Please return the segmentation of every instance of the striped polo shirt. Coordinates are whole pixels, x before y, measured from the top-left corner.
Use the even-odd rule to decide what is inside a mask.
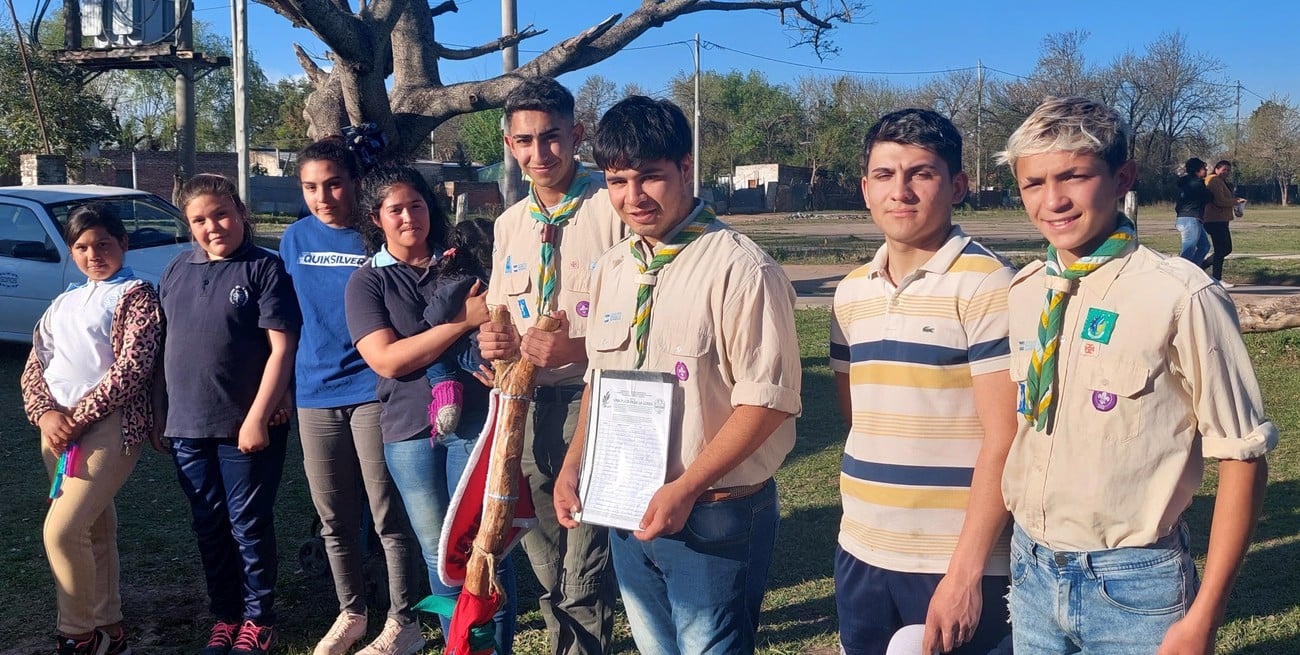
[[[972,376],[1007,370],[1009,361],[1007,292],[1014,273],[1009,264],[953,226],[945,244],[924,264],[896,285],[886,276],[887,246],[882,246],[872,261],[850,273],[838,284],[833,302],[830,339],[831,369],[849,376],[853,420],[846,442],[840,479],[843,513],[838,543],[846,552],[873,566],[899,572],[945,573],[964,520],[972,475],[984,434],[975,407]],[[1008,574],[1008,539],[1001,539],[985,566],[986,574]]]

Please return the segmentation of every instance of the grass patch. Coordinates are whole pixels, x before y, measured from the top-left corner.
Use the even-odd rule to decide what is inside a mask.
[[[831,563],[840,519],[838,473],[845,428],[836,409],[833,379],[827,360],[828,311],[822,309],[801,310],[796,317],[804,369],[804,405],[795,448],[778,474],[783,518],[759,636],[762,654],[835,653],[836,627]],[[139,633],[138,651],[152,653],[193,653],[207,625],[205,593],[187,509],[169,459],[148,451],[118,498],[126,623]],[[55,614],[53,589],[41,542],[46,485],[37,447],[38,433],[24,419],[16,383],[0,386],[0,490],[8,529],[0,533],[0,607],[0,654],[25,655],[47,648]],[[1270,460],[1271,476],[1264,516],[1231,601],[1217,651],[1221,654],[1300,655],[1300,447],[1287,438]],[[309,576],[299,569],[296,550],[309,536],[314,514],[304,478],[297,440],[292,438],[277,509],[277,529],[281,554],[278,610],[284,655],[307,654],[332,621],[337,607],[329,579]],[[1300,330],[1246,336],[1270,414],[1284,435],[1292,434],[1300,425]],[[521,610],[516,652],[526,655],[546,653],[548,648],[536,601],[538,591],[524,558],[517,556]],[[1189,515],[1195,550],[1203,556],[1213,498],[1213,465]],[[17,381],[26,353],[26,347],[0,344],[0,378]],[[621,610],[616,628],[615,653],[635,653]],[[377,631],[383,616],[372,614],[372,624]],[[426,653],[440,652],[433,641]]]

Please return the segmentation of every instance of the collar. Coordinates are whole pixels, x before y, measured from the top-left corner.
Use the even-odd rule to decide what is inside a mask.
[[[660,239],[660,244],[670,243],[685,227],[691,223],[698,214],[702,211],[705,206],[705,202],[699,199],[695,199],[695,205],[691,212],[677,223],[671,230]],[[657,248],[647,248],[647,245],[643,237],[637,236],[635,242],[638,248],[649,251],[652,256]]]
[[[190,264],[198,264],[217,263],[223,261],[239,260],[244,258],[256,247],[250,230],[246,230],[242,243],[231,255],[221,260],[214,260],[210,259],[206,251],[196,243],[193,247],[189,260]]]
[[[1134,238],[1120,254],[1116,255],[1113,259],[1084,277],[1078,280],[1079,290],[1085,285],[1092,288],[1097,295],[1104,296],[1108,291],[1130,260],[1132,254],[1138,249],[1139,241]]]
[[[928,273],[942,274],[947,272],[960,256],[971,240],[958,225],[954,224],[950,228],[944,244],[924,263],[916,270]],[[880,247],[871,261],[868,265],[868,278],[874,278],[884,275],[888,261],[888,251],[887,244]],[[901,281],[895,280],[895,284],[900,285]],[[907,277],[914,277],[915,273]]]
[[[372,258],[371,263],[373,268],[382,268],[394,265],[401,262],[390,253],[385,244]]]
[[[131,280],[138,279],[131,268],[123,266],[113,276],[95,284],[109,284],[125,282]],[[93,284],[88,280],[83,282],[70,284],[65,290],[65,292],[84,287]]]

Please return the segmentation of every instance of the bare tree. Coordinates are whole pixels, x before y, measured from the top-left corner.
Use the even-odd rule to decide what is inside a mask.
[[[682,16],[709,11],[777,10],[796,43],[812,47],[819,55],[835,50],[826,35],[836,24],[850,22],[864,6],[855,0],[643,0],[638,8],[625,16],[617,13],[546,50],[511,74],[472,82],[443,84],[439,67],[440,61],[470,59],[495,52],[543,33],[530,25],[514,35],[469,48],[453,48],[440,43],[435,28],[436,18],[459,10],[454,0],[431,6],[424,0],[359,0],[355,12],[345,0],[258,0],[295,24],[310,30],[330,48],[331,69],[327,71],[315,64],[301,47],[297,47],[298,58],[315,87],[306,111],[313,138],[339,132],[345,124],[367,121],[375,122],[391,137],[389,156],[406,157],[413,153],[437,125],[455,115],[497,107],[522,76],[555,76],[589,66],[608,58],[652,28]]]
[[[1289,186],[1300,174],[1300,108],[1290,102],[1288,98],[1275,96],[1255,109],[1246,125],[1246,136],[1243,145],[1243,157],[1247,160],[1249,168],[1265,173],[1271,181],[1279,185],[1281,204],[1285,206],[1290,203]]]
[[[618,100],[617,87],[614,82],[600,75],[592,75],[586,79],[575,95],[575,120],[584,125],[588,136],[593,136],[599,120],[606,110]],[[591,141],[588,137],[579,147],[578,153],[581,158],[588,161],[592,158]]]

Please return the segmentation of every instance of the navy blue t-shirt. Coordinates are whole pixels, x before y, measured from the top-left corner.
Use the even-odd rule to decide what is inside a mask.
[[[177,256],[163,273],[159,292],[166,323],[164,362],[168,403],[165,435],[170,438],[234,438],[257,394],[271,349],[265,330],[281,330],[296,334],[301,326],[301,317],[290,279],[279,257],[255,246],[249,237],[238,250],[226,259],[212,261],[200,247]]]
[[[345,317],[339,310],[349,278],[367,259],[360,234],[355,229],[330,227],[315,217],[310,216],[289,226],[281,239],[280,252],[285,267],[291,277],[303,317],[303,329],[299,339],[295,367],[295,385],[297,406],[308,408],[329,408],[355,405],[375,400],[377,377],[360,356],[350,338]]]
[[[399,261],[386,251],[382,250],[353,274],[347,286],[345,304],[348,327],[354,343],[377,330],[392,329],[399,339],[413,336],[430,328],[424,321],[424,311],[433,286],[439,284],[436,276],[425,269],[415,268]],[[426,376],[426,366],[395,379],[379,376],[377,394],[381,404],[381,429],[385,444],[403,441],[429,430],[428,411],[431,387]],[[464,386],[462,426],[472,424],[466,417],[481,416],[487,405],[488,390],[471,375],[458,371],[458,377]],[[478,435],[469,434],[462,437],[472,438]]]

